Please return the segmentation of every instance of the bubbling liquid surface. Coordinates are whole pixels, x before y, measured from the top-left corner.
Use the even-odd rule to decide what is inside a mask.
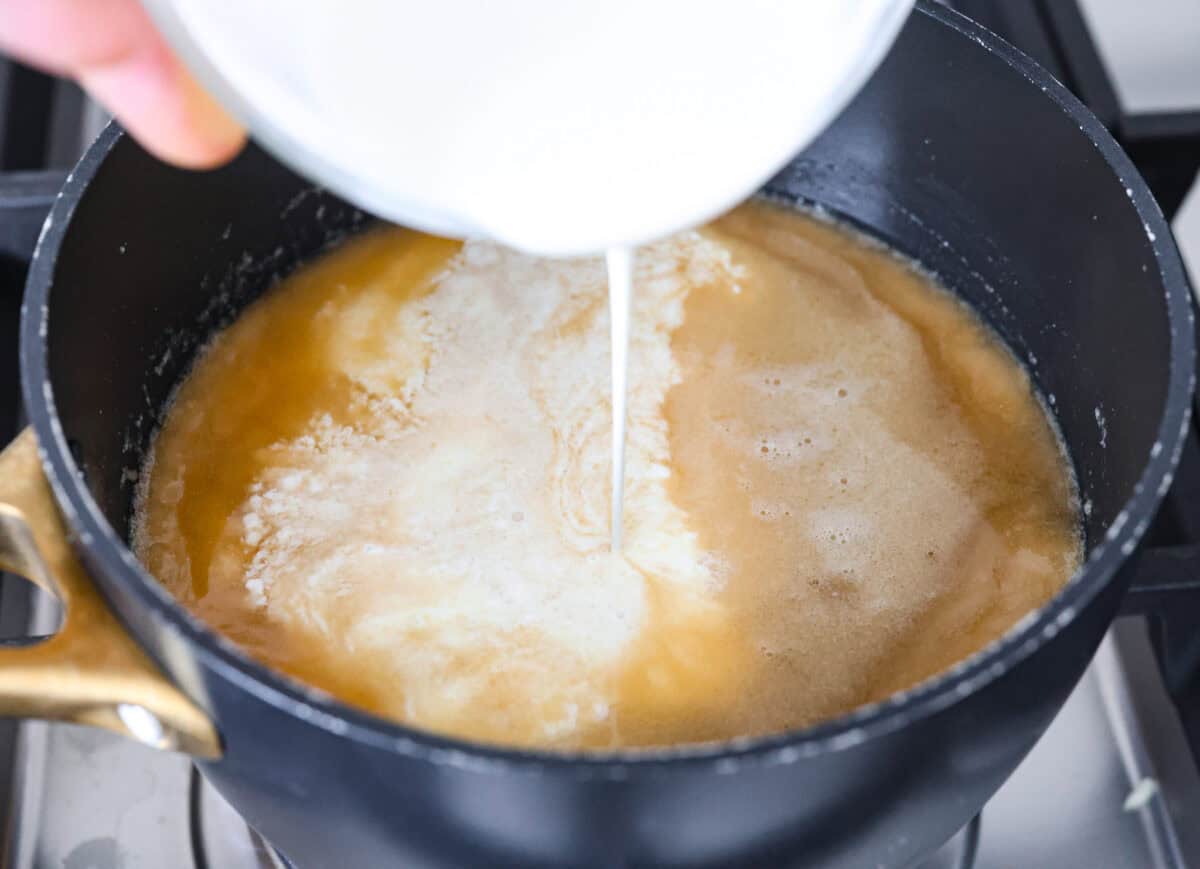
[[[635,260],[623,546],[611,552],[609,323],[603,260],[540,260],[482,242],[454,243],[396,229],[375,230],[308,265],[265,295],[211,343],[177,393],[142,475],[133,546],[150,571],[192,611],[261,661],[352,703],[417,726],[493,743],[556,748],[638,747],[726,739],[804,726],[917,683],[981,648],[1055,594],[1080,563],[1077,499],[1063,452],[1023,370],[964,307],[892,255],[837,227],[757,201],[703,229],[639,249]]]

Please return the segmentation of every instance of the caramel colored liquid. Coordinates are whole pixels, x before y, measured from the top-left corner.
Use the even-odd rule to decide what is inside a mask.
[[[1063,453],[1023,371],[966,309],[898,259],[842,230],[767,204],[752,202],[705,229],[638,250],[630,346],[624,536],[621,552],[611,552],[609,338],[605,272],[601,261],[540,261],[481,243],[453,243],[394,229],[376,230],[322,258],[273,289],[214,341],[179,390],[145,470],[134,544],[149,569],[192,610],[259,660],[354,704],[415,725],[484,741],[563,748],[664,745],[774,732],[815,722],[926,679],[989,643],[1056,592],[1080,563],[1076,497]]]

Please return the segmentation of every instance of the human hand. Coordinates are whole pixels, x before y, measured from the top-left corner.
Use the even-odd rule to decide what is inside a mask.
[[[96,99],[105,106],[145,148],[163,160],[188,168],[207,168],[229,161],[245,142],[245,133],[192,78],[158,33],[138,0],[0,0],[0,51],[53,73],[73,77]]]

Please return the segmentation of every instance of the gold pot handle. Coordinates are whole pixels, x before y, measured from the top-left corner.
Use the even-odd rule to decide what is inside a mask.
[[[60,631],[45,641],[21,647],[0,648],[0,715],[38,718],[97,726],[125,735],[157,748],[177,750],[208,759],[221,756],[220,738],[205,713],[170,681],[123,628],[87,575],[68,542],[68,534],[43,472],[35,434],[28,427],[0,455],[0,568],[24,577],[61,599],[66,614]]]

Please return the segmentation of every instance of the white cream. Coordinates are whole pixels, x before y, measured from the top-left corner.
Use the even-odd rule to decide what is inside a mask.
[[[287,0],[223,3],[206,0],[147,0],[149,11],[201,80],[271,148],[330,188],[390,220],[445,235],[491,237],[523,249],[555,254],[599,252],[610,246],[641,243],[704,222],[744,199],[814,138],[866,81],[906,19],[913,0],[744,0],[736,4],[609,0],[601,4],[535,0],[483,3],[472,0],[343,0],[339,3]]]

